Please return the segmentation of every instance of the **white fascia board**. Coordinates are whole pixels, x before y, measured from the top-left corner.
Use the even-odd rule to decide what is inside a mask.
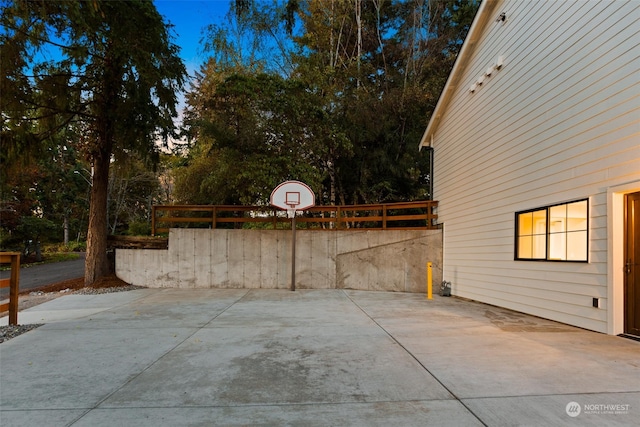
[[[465,40],[452,69],[442,92],[434,110],[428,125],[419,144],[418,148],[427,147],[431,146],[433,135],[436,131],[442,116],[443,115],[464,70],[480,36],[487,23],[493,21],[492,15],[498,4],[502,3],[502,0],[483,0],[478,10]]]

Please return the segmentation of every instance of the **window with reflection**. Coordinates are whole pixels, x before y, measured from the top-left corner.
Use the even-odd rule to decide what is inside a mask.
[[[520,260],[539,260],[588,262],[588,199],[572,202],[549,206],[516,213],[516,236],[515,259]]]

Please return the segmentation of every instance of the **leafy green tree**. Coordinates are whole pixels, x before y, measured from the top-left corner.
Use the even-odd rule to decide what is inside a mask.
[[[49,241],[63,241],[68,245],[70,232],[78,233],[82,216],[86,217],[88,186],[86,182],[74,173],[84,166],[79,160],[73,145],[74,133],[68,132],[61,132],[42,142],[39,150],[23,155],[11,162],[3,164],[0,182],[0,225],[3,237],[2,246],[17,250],[18,246],[29,247],[24,243],[30,241],[36,248],[39,257],[40,236]],[[47,223],[46,233],[38,233],[34,237],[33,232],[41,225]]]
[[[176,190],[179,200],[195,203],[244,203],[262,199],[275,180],[288,176],[311,181],[319,203],[343,204],[428,199],[431,178],[429,151],[419,152],[416,147],[478,7],[477,0],[406,0],[402,1],[360,0],[296,0],[278,1],[265,8],[264,3],[250,0],[237,0],[230,18],[231,27],[210,27],[208,45],[214,56],[202,69],[197,83],[188,94],[187,132],[193,143],[182,167],[176,171]],[[288,67],[274,66],[260,49],[266,47],[287,56]],[[242,27],[243,43],[232,36]],[[296,168],[304,158],[304,170]],[[246,43],[260,39],[262,43]]]
[[[173,128],[172,118],[176,116],[176,92],[182,88],[186,71],[178,55],[179,48],[172,43],[167,26],[150,0],[113,1],[95,0],[53,1],[3,0],[0,4],[0,44],[2,61],[0,86],[2,114],[2,139],[16,152],[37,144],[74,124],[81,132],[80,148],[93,168],[87,242],[85,284],[89,284],[109,271],[106,250],[109,170],[113,160],[137,151],[150,160],[158,160],[157,141],[166,140]],[[36,132],[33,126],[34,121],[40,125]]]
[[[24,255],[34,254],[37,261],[41,261],[41,242],[60,241],[63,237],[64,225],[70,226],[70,218],[65,222],[51,207],[59,201],[66,200],[68,203],[67,208],[70,213],[77,205],[78,198],[71,193],[72,187],[60,188],[57,181],[61,171],[54,168],[50,165],[45,168],[36,163],[29,165],[23,165],[19,168],[12,168],[10,177],[2,182],[1,188],[2,200],[0,216],[0,226],[2,230],[2,239],[1,246],[6,249],[23,251]]]
[[[20,218],[20,222],[16,230],[24,243],[24,249],[23,254],[27,256],[33,252],[35,256],[35,261],[38,262],[42,261],[42,256],[41,243],[49,239],[54,232],[56,228],[54,223],[48,219],[36,216],[24,216]]]
[[[310,159],[313,155],[309,148],[309,113],[314,108],[308,93],[299,83],[292,79],[284,79],[276,74],[231,74],[222,81],[215,76],[211,76],[218,81],[208,97],[190,97],[191,113],[188,122],[190,133],[198,137],[184,168],[177,172],[176,190],[182,200],[197,203],[205,202],[223,204],[266,204],[273,188],[282,181],[294,178],[306,180],[310,185],[320,186],[321,174]],[[205,79],[199,83],[205,90],[210,81]]]
[[[263,198],[272,181],[288,176],[311,181],[319,203],[344,204],[410,200],[430,198],[429,189],[430,174],[428,152],[419,152],[416,147],[479,4],[476,0],[406,0],[402,1],[362,0],[289,0],[266,3],[249,0],[237,0],[229,17],[229,27],[210,27],[207,42],[214,58],[202,69],[197,83],[188,94],[187,130],[193,144],[183,167],[176,172],[176,190],[181,200],[196,203],[242,203]],[[279,53],[277,66],[267,60],[274,49]],[[304,170],[298,168],[300,159],[304,160]]]
[[[290,37],[292,33],[295,20],[294,14],[297,9],[297,0],[281,1],[272,1],[236,0],[230,3],[230,9],[223,23],[212,23],[205,28],[204,51],[209,53],[219,68],[236,72],[263,73],[272,73],[288,76],[293,68],[292,57],[294,46]]]
[[[122,159],[114,164],[111,169],[109,184],[108,222],[110,234],[119,234],[129,229],[129,225],[133,223],[150,223],[151,206],[162,201],[160,183],[156,172],[150,170],[144,162],[133,154],[127,159]]]
[[[17,228],[21,225],[21,218],[32,216],[38,207],[38,198],[36,192],[36,185],[41,180],[42,174],[36,165],[30,164],[23,164],[15,162],[3,164],[2,172],[2,179],[0,183],[1,202],[0,207],[0,223],[2,234],[2,239],[0,243],[3,249],[14,250],[22,250],[25,240]]]
[[[88,209],[88,192],[90,187],[87,181],[90,173],[85,177],[79,174],[85,173],[88,166],[81,158],[78,151],[77,142],[77,135],[72,129],[67,128],[45,142],[36,163],[43,177],[35,186],[38,195],[39,209],[44,217],[56,224],[55,228],[58,233],[58,240],[62,239],[66,246],[69,242],[69,237],[72,231],[76,234],[80,234],[80,220],[86,213]]]
[[[300,2],[299,14],[303,30],[296,40],[301,52],[296,58],[296,76],[306,82],[313,91],[320,94],[327,121],[346,135],[353,150],[335,157],[335,190],[341,203],[365,203],[429,198],[426,182],[429,164],[426,153],[420,153],[414,148],[428,122],[428,111],[433,108],[477,8],[478,2],[453,0],[441,1],[416,0],[403,2],[320,0]]]

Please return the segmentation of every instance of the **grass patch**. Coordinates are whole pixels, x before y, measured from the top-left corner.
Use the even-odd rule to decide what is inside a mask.
[[[49,253],[47,254],[43,254],[44,259],[42,263],[51,263],[65,261],[80,259],[80,255],[77,253]]]

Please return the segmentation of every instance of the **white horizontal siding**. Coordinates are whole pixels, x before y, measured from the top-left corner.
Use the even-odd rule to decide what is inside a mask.
[[[507,14],[507,20],[504,24],[490,20],[477,43],[434,137],[435,162],[434,175],[434,194],[439,203],[439,219],[444,225],[444,279],[452,281],[455,294],[599,331],[606,332],[606,310],[591,307],[592,297],[607,298],[607,216],[606,193],[608,187],[640,179],[640,46],[640,3],[633,1],[599,2],[523,2],[514,0],[501,3],[496,10]],[[514,260],[514,212],[588,197],[590,205],[589,263],[527,262]],[[501,55],[505,57],[503,68],[493,73],[471,94],[468,87]]]

